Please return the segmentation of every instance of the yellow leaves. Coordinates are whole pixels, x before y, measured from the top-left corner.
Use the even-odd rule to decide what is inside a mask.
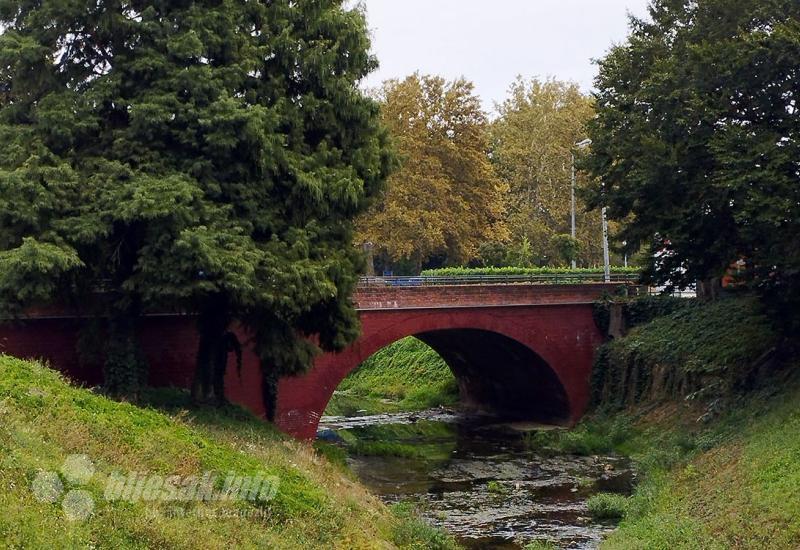
[[[389,179],[383,198],[359,222],[359,238],[372,242],[392,260],[408,259],[420,264],[435,255],[444,255],[452,263],[465,262],[473,256],[480,242],[504,233],[499,219],[504,212],[503,197],[506,186],[497,178],[487,155],[488,147],[487,121],[471,83],[462,79],[447,83],[443,78],[415,74],[402,81],[390,81],[384,84],[382,92],[384,123],[393,135],[402,165]]]
[[[586,124],[594,115],[593,99],[581,93],[576,84],[553,80],[541,81],[535,79],[529,82],[519,79],[510,87],[508,99],[499,106],[500,117],[492,124],[492,157],[499,175],[509,184],[510,190],[508,222],[514,242],[521,242],[523,238],[529,239],[535,255],[542,259],[554,259],[558,256],[552,241],[556,235],[570,232],[570,198],[572,155],[575,143],[585,138]],[[600,225],[598,216],[583,214],[584,206],[578,197],[578,236],[582,244],[582,259],[584,263],[592,263],[594,247],[591,243],[598,240]],[[583,176],[578,174],[578,184],[581,185]]]

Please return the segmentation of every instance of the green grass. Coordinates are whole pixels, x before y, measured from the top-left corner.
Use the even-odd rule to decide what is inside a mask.
[[[360,410],[373,413],[421,410],[442,405],[454,405],[458,400],[458,387],[452,373],[441,357],[431,348],[416,338],[408,337],[392,344],[374,354],[341,382],[325,414],[342,415],[351,415]]]
[[[585,456],[618,452],[622,454],[626,454],[625,444],[630,440],[634,432],[630,419],[622,415],[608,416],[596,415],[585,420],[572,429],[556,429],[531,432],[524,435],[524,442],[527,448],[543,454],[569,454]]]
[[[345,443],[348,453],[353,455],[374,456],[393,456],[416,459],[431,462],[445,462],[450,458],[455,446],[453,440],[453,426],[437,422],[420,421],[412,424],[394,424],[378,425],[348,430],[341,430],[339,434]]]
[[[628,499],[623,495],[611,493],[598,493],[591,496],[587,502],[588,511],[594,520],[618,520],[624,517],[628,504]]]
[[[443,536],[422,530],[414,519],[392,514],[387,508],[307,445],[285,438],[268,425],[237,408],[193,410],[186,408],[176,392],[152,392],[149,400],[161,410],[112,401],[89,390],[72,386],[57,373],[38,364],[0,355],[0,539],[5,547],[196,548],[199,543],[205,548],[375,548],[395,545],[422,549],[429,538]],[[130,471],[183,476],[201,475],[205,471],[246,475],[261,472],[278,477],[278,491],[267,503],[211,501],[181,504],[185,517],[174,517],[175,503],[107,501],[103,496],[110,473]],[[38,472],[58,472],[67,457],[76,454],[87,454],[97,469],[89,482],[79,487],[89,492],[96,505],[93,515],[84,521],[66,520],[60,502],[39,502],[31,489]]]
[[[452,537],[432,527],[419,516],[413,504],[407,503],[398,503],[392,507],[392,511],[401,521],[393,534],[396,542],[403,546],[417,550],[455,550],[460,548]]]
[[[607,538],[602,547],[614,549],[707,549],[750,548],[779,549],[800,547],[800,382],[800,365],[774,330],[755,298],[741,295],[709,303],[688,301],[675,308],[671,302],[643,304],[637,316],[643,321],[627,335],[601,348],[592,381],[596,411],[574,430],[531,435],[527,443],[533,448],[580,454],[619,453],[633,457],[641,480],[632,497],[597,495],[589,501],[590,512],[596,517],[623,517],[618,529]],[[663,309],[665,313],[648,321],[648,309]]]
[[[760,394],[750,398],[747,403],[731,411],[712,426],[693,430],[664,418],[636,437],[640,451],[638,458],[644,473],[644,479],[628,502],[625,519],[605,543],[604,548],[620,549],[639,548],[658,549],[687,548],[750,548],[779,549],[800,547],[800,412],[796,406],[800,395],[800,384],[793,382],[778,396]]]

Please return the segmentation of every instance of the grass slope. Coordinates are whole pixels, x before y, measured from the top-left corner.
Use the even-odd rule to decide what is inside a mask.
[[[642,480],[632,497],[623,502],[617,497],[594,503],[599,512],[624,515],[621,525],[607,539],[602,548],[646,550],[755,548],[764,549],[800,548],[800,379],[800,362],[786,351],[792,347],[776,335],[755,299],[746,296],[709,303],[689,302],[633,329],[628,335],[601,348],[592,382],[598,411],[573,430],[531,435],[527,443],[533,447],[580,454],[593,454],[614,451],[633,457],[639,466]]]
[[[326,414],[351,414],[358,410],[365,410],[370,413],[417,410],[456,403],[458,399],[457,384],[448,366],[434,350],[416,338],[409,337],[389,345],[374,354],[342,381],[327,410]]]
[[[800,413],[797,407],[800,386],[796,383],[780,395],[753,398],[749,404],[726,416],[707,429],[691,435],[690,428],[677,428],[673,420],[656,422],[636,438],[641,449],[636,457],[644,465],[645,479],[629,501],[625,519],[602,547],[613,549],[645,548],[654,550],[679,548],[718,549],[740,548],[783,549],[800,547]]]
[[[4,547],[211,548],[328,548],[445,547],[450,540],[422,524],[406,510],[395,515],[308,446],[285,438],[264,423],[237,408],[189,411],[179,406],[167,412],[116,402],[69,384],[58,373],[40,365],[0,355],[0,541]],[[266,503],[213,501],[188,503],[181,518],[169,513],[175,503],[106,501],[102,495],[110,473],[131,471],[187,476],[209,471],[244,475],[264,472],[279,478],[276,496]],[[58,472],[68,455],[87,454],[97,469],[89,482],[79,488],[86,490],[97,504],[93,515],[86,520],[70,521],[63,514],[60,497],[53,503],[38,501],[31,488],[38,471]]]

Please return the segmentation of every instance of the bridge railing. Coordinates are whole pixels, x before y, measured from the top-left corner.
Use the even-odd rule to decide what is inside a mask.
[[[385,276],[361,277],[359,281],[359,287],[405,287],[428,286],[481,285],[536,284],[566,284],[599,283],[606,282],[603,273],[566,273],[562,274],[508,275],[473,275],[451,276]],[[611,274],[608,282],[619,284],[632,284],[637,282],[638,278],[636,274],[625,273],[627,274]]]

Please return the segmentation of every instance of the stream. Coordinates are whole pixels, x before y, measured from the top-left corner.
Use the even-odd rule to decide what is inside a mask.
[[[548,541],[560,548],[596,548],[604,535],[614,528],[614,523],[595,522],[589,517],[586,500],[596,492],[630,493],[636,477],[629,460],[615,456],[576,456],[531,450],[525,440],[532,431],[551,428],[534,425],[499,423],[495,420],[463,416],[444,408],[420,412],[347,417],[323,416],[318,434],[321,439],[343,443],[357,441],[359,451],[351,452],[346,460],[361,482],[387,503],[411,501],[417,504],[424,518],[454,535],[462,546],[473,549],[519,549],[534,541]],[[392,456],[385,450],[387,444],[398,446],[391,452],[402,456]]]

